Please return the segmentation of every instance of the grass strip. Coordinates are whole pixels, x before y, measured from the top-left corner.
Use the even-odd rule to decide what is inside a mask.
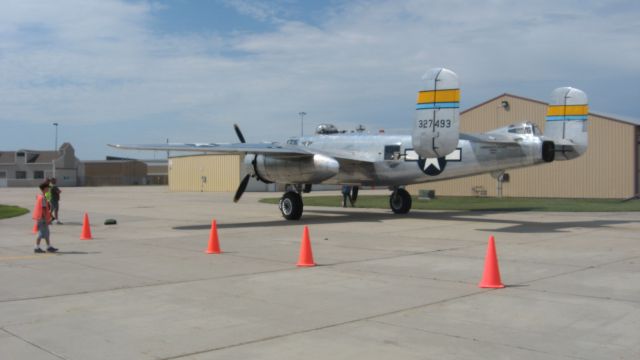
[[[0,204],[0,219],[2,219],[14,217],[29,213],[29,210],[17,206],[5,205]]]

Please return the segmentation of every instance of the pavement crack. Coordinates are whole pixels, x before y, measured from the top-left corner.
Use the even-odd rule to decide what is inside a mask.
[[[564,272],[543,277],[528,281],[529,282],[534,282],[553,278],[563,276],[569,274],[576,273],[582,271],[596,269],[603,267],[626,262],[633,260],[640,259],[640,256],[633,256],[602,263],[587,266],[583,266],[576,269]],[[517,285],[523,285],[522,283]]]
[[[225,276],[212,277],[195,279],[174,281],[169,281],[158,283],[144,284],[136,286],[118,287],[96,290],[91,290],[67,293],[32,297],[20,298],[13,298],[0,300],[0,304],[5,303],[53,298],[82,295],[105,293],[115,291],[129,290],[149,288],[159,286],[167,286],[194,283],[213,280],[236,278],[237,277],[283,272],[290,271],[294,271],[295,269],[288,268],[284,269],[278,269],[267,271],[253,272],[249,273],[233,274]]]
[[[16,334],[12,332],[5,328],[0,328],[0,330],[1,330],[10,335],[32,346],[53,356],[59,359],[65,360],[69,360],[68,359],[45,348]]]
[[[541,281],[556,278],[589,270],[597,269],[603,267],[626,262],[638,259],[640,259],[640,256],[634,256],[625,258],[612,261],[595,265],[591,265],[572,270],[543,277],[515,284],[511,284],[507,286],[522,287],[522,290],[526,291],[544,293],[558,294],[583,297],[586,298],[624,302],[636,304],[640,304],[640,301],[633,299],[624,299],[605,296],[589,295],[566,292],[546,290],[542,289],[533,289],[527,288],[524,286]]]
[[[458,335],[430,330],[409,326],[404,326],[396,324],[386,322],[379,320],[370,320],[368,321],[388,326],[390,326],[398,328],[412,330],[432,334],[470,341],[477,342],[485,343],[521,350],[547,355],[555,357],[559,355],[566,358],[580,360],[586,360],[585,358],[559,354],[553,353],[523,346],[517,346],[506,343],[484,340],[473,337]]]
[[[360,322],[367,321],[382,317],[398,314],[409,311],[421,309],[428,307],[479,295],[486,294],[493,290],[481,290],[466,294],[436,301],[432,302],[394,310],[345,321],[291,332],[250,340],[203,350],[187,353],[159,359],[162,360],[174,360],[197,355],[248,345],[265,342],[282,338],[324,330]]]

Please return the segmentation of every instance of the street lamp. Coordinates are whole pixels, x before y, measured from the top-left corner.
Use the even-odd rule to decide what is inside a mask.
[[[303,135],[303,130],[304,124],[303,119],[306,114],[306,112],[299,112],[299,115],[301,119],[301,138]]]
[[[54,151],[58,151],[57,143],[58,141],[58,125],[60,125],[56,122],[52,123],[55,127],[55,136]],[[52,174],[55,179],[56,173],[56,171],[55,160],[52,160]]]
[[[57,145],[58,141],[58,125],[60,125],[56,122],[53,123],[53,124],[55,127],[55,142],[54,151],[57,151],[58,149]]]

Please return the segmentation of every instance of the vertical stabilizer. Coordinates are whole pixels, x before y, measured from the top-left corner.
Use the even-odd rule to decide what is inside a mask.
[[[562,87],[556,89],[552,92],[551,99],[548,109],[545,126],[544,137],[555,142],[555,149],[556,153],[555,160],[569,160],[578,157],[586,151],[588,145],[587,126],[587,120],[589,111],[587,95],[582,91],[578,89],[570,87]]]
[[[412,142],[414,150],[423,158],[436,158],[443,157],[454,151],[458,145],[459,133],[459,108],[460,94],[458,77],[453,71],[443,68],[437,68],[429,70],[423,77],[423,89],[418,93],[418,97],[416,110],[417,114],[412,133]]]

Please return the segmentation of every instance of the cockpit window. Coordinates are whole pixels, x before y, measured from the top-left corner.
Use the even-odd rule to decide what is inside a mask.
[[[537,125],[533,124],[532,126],[533,132],[533,134],[537,136],[541,136],[542,134],[541,130],[540,129]]]
[[[525,134],[525,128],[523,127],[518,127],[516,128],[512,128],[508,130],[509,133],[518,134]]]
[[[289,139],[288,141],[287,139],[287,144],[290,145],[298,145],[298,139]]]
[[[527,135],[534,134],[539,135],[540,132],[535,125],[530,124],[526,124],[526,125],[515,127],[508,129],[508,132],[514,134],[529,134]]]

